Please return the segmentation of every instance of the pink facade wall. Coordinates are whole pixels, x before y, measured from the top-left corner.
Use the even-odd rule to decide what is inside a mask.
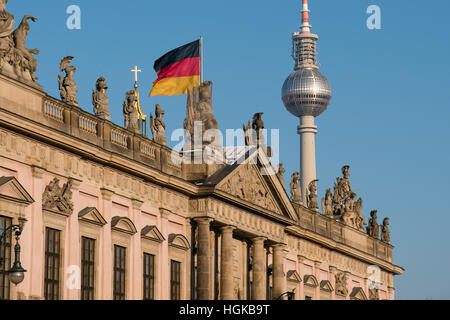
[[[61,230],[62,261],[61,276],[61,299],[75,300],[80,299],[80,289],[71,289],[70,281],[76,273],[67,273],[74,266],[80,267],[81,261],[81,239],[84,222],[79,222],[78,213],[86,207],[95,207],[109,224],[102,226],[87,226],[99,234],[96,245],[96,299],[109,300],[113,298],[113,253],[114,237],[128,238],[127,255],[127,299],[139,300],[143,298],[142,275],[142,242],[147,241],[149,245],[156,247],[158,251],[155,260],[158,272],[156,276],[157,288],[155,295],[155,299],[169,299],[170,269],[168,268],[170,259],[168,239],[170,234],[182,234],[188,238],[190,227],[186,219],[176,214],[172,213],[167,216],[161,214],[157,203],[143,203],[139,209],[134,206],[132,200],[114,193],[110,198],[103,195],[100,189],[82,181],[73,191],[74,212],[70,217],[59,216],[55,214],[43,213],[42,206],[42,195],[46,186],[56,177],[60,179],[61,186],[67,182],[66,178],[44,171],[41,177],[37,174],[33,175],[32,167],[0,156],[0,176],[14,176],[33,198],[35,202],[26,208],[26,215],[27,221],[20,243],[22,248],[21,259],[23,267],[27,270],[24,280],[17,288],[13,288],[11,296],[14,300],[18,292],[22,293],[25,298],[42,299],[44,294],[44,247],[45,227],[51,227]],[[132,236],[111,230],[111,219],[115,216],[127,217],[133,222],[138,232]],[[156,225],[166,240],[161,243],[141,238],[141,230],[147,225]],[[185,257],[182,267],[184,276],[188,273],[190,252],[177,249],[172,249],[181,251],[176,254]],[[187,299],[189,295],[189,284],[183,283],[182,298]],[[63,221],[60,225],[45,222],[44,216],[53,216],[54,220]],[[182,281],[186,282],[187,277],[182,277]]]

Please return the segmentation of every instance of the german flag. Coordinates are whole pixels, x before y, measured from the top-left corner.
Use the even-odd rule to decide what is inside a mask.
[[[153,83],[153,87],[150,96],[164,96],[179,95],[187,93],[187,90],[199,85],[200,79],[200,40],[195,41],[173,50],[163,56],[154,63],[154,68],[159,78]]]

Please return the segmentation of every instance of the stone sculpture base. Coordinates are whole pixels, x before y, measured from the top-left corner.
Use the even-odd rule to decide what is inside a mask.
[[[43,91],[43,87],[38,83],[33,80],[31,76],[29,71],[25,69],[18,66],[14,66],[4,61],[0,61],[0,73],[6,76],[23,83],[36,89]]]

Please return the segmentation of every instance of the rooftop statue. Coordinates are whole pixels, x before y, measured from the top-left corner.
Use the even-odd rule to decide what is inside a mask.
[[[322,198],[322,206],[323,214],[328,217],[332,217],[334,216],[333,211],[333,195],[330,189],[327,189],[326,192],[325,198]]]
[[[105,77],[100,77],[96,83],[96,90],[93,90],[92,97],[92,101],[94,108],[94,114],[98,117],[110,121],[109,102],[109,98],[106,93],[108,86],[105,81]]]
[[[357,199],[356,193],[352,191],[349,180],[350,176],[349,170],[351,168],[347,165],[342,167],[343,178],[338,177],[334,187],[334,196],[329,188],[324,199],[322,199],[322,209],[324,215],[339,220],[346,225],[347,225],[363,232],[365,231],[364,225],[366,224],[362,209],[362,204],[363,200],[361,198]]]
[[[300,204],[302,202],[302,198],[300,184],[300,176],[299,172],[295,172],[292,176],[290,186],[291,198],[292,202]]]
[[[154,118],[152,113],[151,116],[150,125],[153,136],[153,141],[163,145],[167,145],[167,142],[165,134],[166,126],[165,122],[163,121],[163,117],[165,113],[165,111],[161,108],[159,104],[157,104],[155,108],[155,110],[156,118]]]
[[[379,231],[379,226],[377,222],[377,210],[373,210],[370,214],[371,218],[370,218],[368,227],[367,228],[367,232],[369,236],[374,238],[379,239],[380,232]]]
[[[265,113],[260,112],[253,115],[252,128],[256,134],[256,144],[260,146],[261,146],[265,145],[264,136],[262,131],[265,127],[264,126],[264,122],[262,119],[262,115]]]
[[[284,175],[286,171],[284,168],[282,163],[280,163],[278,167],[277,177],[278,177],[283,187],[285,187],[286,182],[285,179]]]
[[[6,11],[6,6],[8,2],[8,0],[0,0],[0,38],[8,37],[12,35],[13,31],[14,21],[15,23],[14,17],[13,15],[7,12]]]
[[[243,128],[245,139],[245,145],[248,146],[255,145],[254,141],[257,139],[255,139],[256,137],[251,133],[255,133],[254,132],[251,125],[251,121],[249,119],[247,126],[244,123]]]
[[[136,133],[139,133],[138,116],[137,104],[138,100],[135,90],[131,90],[126,93],[126,98],[123,104],[123,111],[125,122],[125,128]]]
[[[383,225],[381,231],[381,241],[382,241],[389,244],[391,241],[391,239],[389,227],[389,218],[385,218],[383,221]]]
[[[15,22],[14,16],[6,11],[6,6],[9,0],[0,0],[0,72],[17,80],[23,82],[39,89],[43,89],[40,85],[36,83],[37,79],[35,73],[37,69],[37,59],[33,56],[39,54],[39,49],[26,49],[26,41],[30,28],[27,20],[37,21],[37,18],[31,15],[25,15],[17,29],[13,31],[13,27]]]
[[[311,182],[308,187],[307,205],[309,209],[317,210],[319,209],[317,193],[317,181],[319,180],[315,180]]]
[[[194,137],[194,130],[195,122],[202,122],[202,138],[204,135],[205,131],[212,129],[218,129],[218,123],[214,115],[212,101],[212,81],[207,81],[202,83],[199,87],[195,87],[187,92],[187,115],[184,124],[184,128],[190,135],[192,140]],[[216,141],[216,145],[223,143],[220,141]]]
[[[77,70],[76,67],[70,65],[70,63],[75,58],[71,56],[67,56],[61,60],[60,65],[60,70],[65,72],[65,76],[64,78],[58,73],[58,78],[60,94],[62,101],[66,102],[67,104],[72,105],[78,107],[79,105],[78,101],[76,97],[77,93],[77,86],[74,79],[74,74]]]

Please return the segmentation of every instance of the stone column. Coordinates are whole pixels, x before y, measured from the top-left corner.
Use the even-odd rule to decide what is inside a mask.
[[[333,266],[329,266],[329,280],[331,284],[332,284],[334,289],[331,293],[331,300],[336,300],[336,292],[335,294],[336,287],[336,283],[335,276],[337,272],[337,268]]]
[[[314,264],[314,275],[319,283],[319,284],[315,289],[316,300],[321,300],[321,296],[320,279],[320,274],[322,262],[320,261],[315,261]]]
[[[42,195],[45,188],[43,180],[43,176],[46,171],[45,169],[39,167],[33,166],[32,169],[33,182],[31,195],[35,201],[31,206],[31,217],[27,223],[26,223],[24,232],[21,238],[23,242],[21,243],[26,243],[26,237],[29,237],[28,243],[34,242],[43,244],[34,246],[30,250],[30,259],[31,263],[28,267],[24,264],[25,268],[28,269],[28,278],[30,282],[30,299],[36,300],[40,300],[44,293],[42,277],[44,273],[44,238],[44,229],[42,209]],[[27,277],[25,277],[25,281],[27,281]]]
[[[170,298],[169,286],[170,282],[170,270],[169,251],[168,240],[162,242],[161,249],[161,255],[160,259],[162,268],[161,266],[160,270],[161,282],[162,284],[160,294],[161,300],[169,300]],[[171,215],[171,211],[160,207],[160,220],[161,232],[165,239],[168,239],[169,233],[168,227],[169,223],[169,216]]]
[[[265,238],[261,237],[253,238],[253,271],[252,292],[251,296],[252,300],[266,300],[266,264],[266,253],[264,245]]]
[[[132,236],[130,243],[130,256],[132,263],[131,269],[133,273],[129,275],[130,283],[130,299],[135,300],[142,300],[143,291],[142,288],[143,276],[142,278],[143,271],[143,267],[141,249],[141,236]],[[132,203],[132,209],[133,209],[131,218],[138,228],[141,228],[140,224],[141,214],[141,209],[144,202],[133,198]]]
[[[113,300],[113,255],[111,231],[111,227],[103,227],[101,233],[99,252],[99,256],[103,258],[99,262],[98,270],[102,270],[99,274],[99,279],[98,284],[100,289],[98,293],[99,300]],[[114,192],[107,189],[101,189],[102,201],[101,200],[102,206],[101,212],[107,222],[110,223],[112,218],[112,199]]]
[[[273,286],[272,299],[276,299],[286,292],[286,280],[284,270],[284,252],[285,244],[278,244],[273,246]]]
[[[304,276],[304,269],[303,264],[305,260],[305,257],[298,255],[297,258],[298,265],[297,270],[299,274],[302,279],[302,281],[299,285],[298,295],[297,293],[296,296],[298,299],[299,300],[304,300],[305,295],[304,290],[304,286],[303,282]]]
[[[209,300],[211,295],[211,268],[210,264],[211,262],[210,257],[211,255],[210,250],[211,246],[210,229],[210,224],[213,219],[207,218],[200,218],[195,220],[198,226],[198,240],[197,263],[197,300]]]
[[[224,300],[234,300],[233,275],[233,262],[232,258],[233,254],[233,232],[236,228],[232,226],[227,226],[222,228],[221,229],[222,240],[221,245],[221,279],[220,277],[221,299]]]
[[[79,226],[78,213],[85,208],[80,207],[79,192],[81,181],[73,178],[69,178],[72,182],[72,201],[74,205],[72,214],[67,220],[66,234],[65,245],[65,252],[67,256],[68,265],[65,267],[72,266],[80,266],[81,258],[81,243],[80,239]],[[81,290],[67,286],[66,287],[64,299],[71,300],[79,300],[81,296]]]

